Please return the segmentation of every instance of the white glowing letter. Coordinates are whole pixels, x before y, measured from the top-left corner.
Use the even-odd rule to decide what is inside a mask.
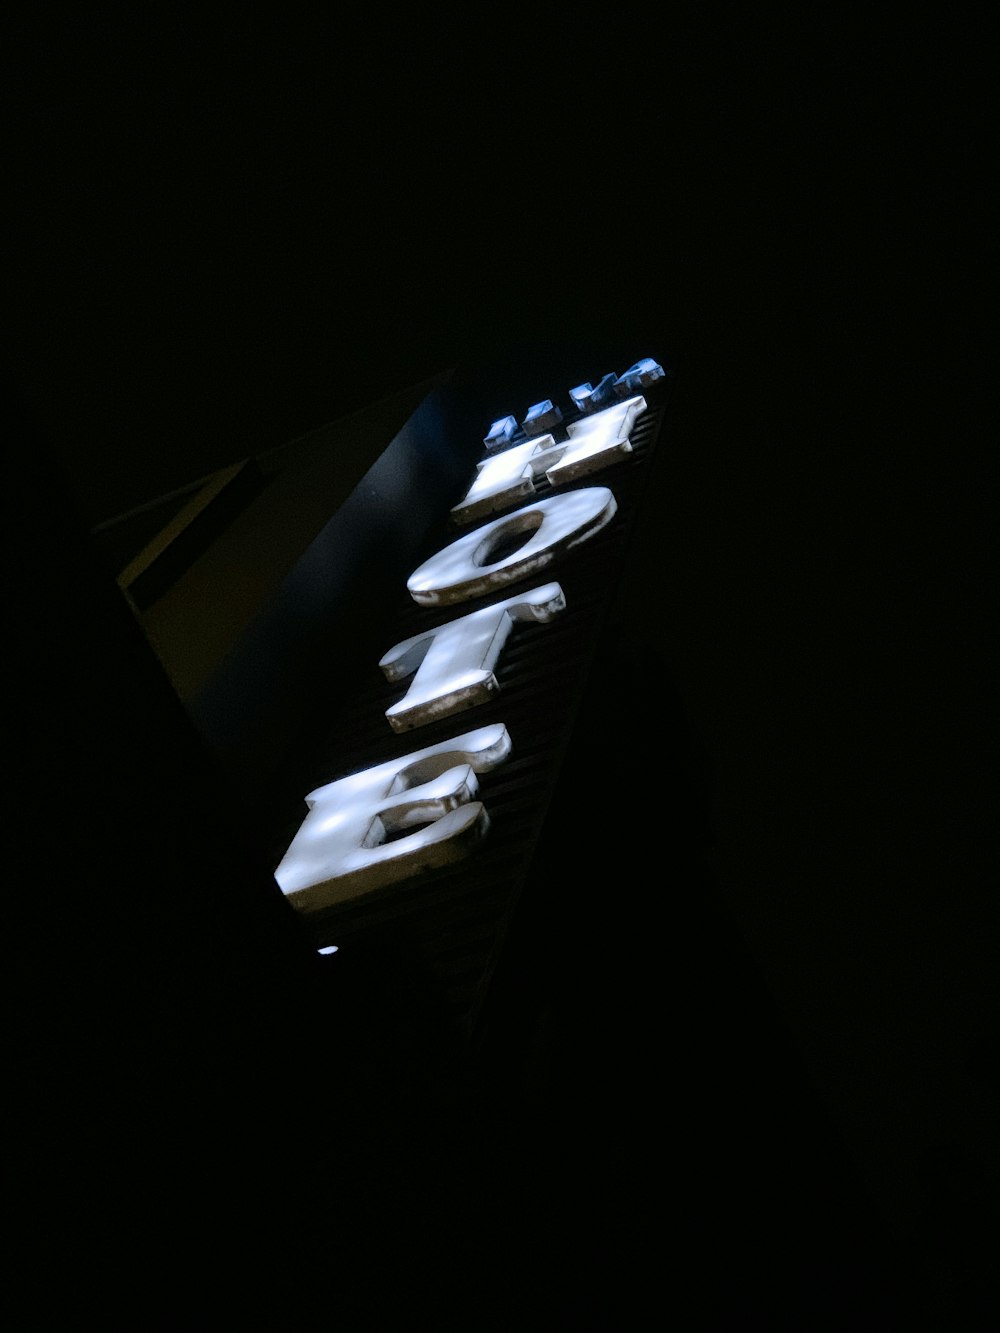
[[[552,457],[546,450],[555,443],[552,435],[544,435],[499,452],[477,464],[477,475],[462,501],[449,512],[456,523],[465,524],[482,519],[489,513],[509,507],[535,492],[534,479],[544,473],[546,463]]]
[[[574,490],[544,499],[469,532],[424,562],[406,581],[412,599],[422,605],[445,605],[468,600],[494,591],[537,572],[601,530],[614,516],[617,506],[613,493],[604,486]],[[516,542],[516,550],[497,556]]]
[[[385,711],[394,731],[403,732],[484,702],[499,688],[493,669],[515,622],[547,622],[565,608],[565,598],[559,583],[550,583],[485,608],[401,642],[383,656],[379,664],[388,680],[395,681],[417,672],[405,697]]]
[[[665,373],[661,365],[650,358],[642,358],[617,377],[612,373],[604,375],[596,387],[587,382],[569,391],[571,400],[577,408],[586,413],[594,412],[616,398],[622,399],[664,378]]]
[[[643,396],[636,396],[567,425],[569,442],[559,450],[558,460],[546,469],[546,475],[552,485],[564,484],[618,462],[633,451],[629,436],[636,418],[648,408]]]
[[[513,414],[493,421],[490,430],[483,441],[488,451],[504,447],[510,442],[517,429],[517,422]]]
[[[527,436],[536,437],[551,430],[561,422],[562,418],[561,410],[553,404],[549,398],[535,404],[531,407],[522,423],[522,428]]]
[[[638,390],[649,386],[664,378],[665,374],[662,366],[650,358],[643,358],[619,376],[615,385],[615,391],[619,397],[623,398],[632,394]]]
[[[477,463],[477,475],[462,501],[449,511],[455,523],[465,524],[511,506],[535,491],[535,479],[544,474],[553,486],[565,484],[627,458],[632,452],[630,434],[636,418],[648,408],[643,396],[636,396],[567,425],[568,440],[557,444],[551,433],[517,445]]]
[[[613,399],[615,390],[616,378],[615,373],[608,373],[602,377],[595,388],[589,381],[569,391],[570,398],[576,407],[582,411],[587,412],[596,410]]]
[[[310,810],[276,870],[275,878],[296,911],[313,913],[356,898],[417,873],[462,858],[485,836],[490,824],[484,805],[474,798],[478,792],[476,773],[492,770],[506,759],[512,746],[505,726],[497,724],[467,733],[325,785],[305,797]]]

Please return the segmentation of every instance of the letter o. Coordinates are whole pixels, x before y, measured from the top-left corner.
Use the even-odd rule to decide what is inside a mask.
[[[537,572],[563,556],[567,551],[599,532],[612,518],[618,508],[613,493],[606,487],[588,487],[548,497],[468,532],[420,565],[407,580],[407,588],[416,603],[428,606],[441,606],[461,602],[490,593]],[[514,551],[494,561],[493,554],[519,538],[523,539]]]

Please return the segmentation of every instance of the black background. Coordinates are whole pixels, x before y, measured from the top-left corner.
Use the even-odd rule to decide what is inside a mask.
[[[989,1328],[986,1259],[995,1221],[995,880],[986,848],[996,809],[989,680],[988,437],[981,414],[978,112],[974,62],[961,34],[725,21],[708,33],[678,16],[656,29],[455,36],[403,25],[293,32],[277,22],[219,32],[165,18],[160,28],[65,23],[15,39],[12,285],[13,428],[9,446],[18,695],[27,722],[12,950],[14,1032],[24,1038],[23,1231],[29,1310],[58,1297],[78,1323],[148,1327],[459,1327],[620,1328],[653,1316],[674,1328]],[[247,842],[255,910],[231,914],[221,869],[243,840],[197,819],[220,799],[210,770],[87,545],[93,526],[444,368],[617,340],[679,361],[670,465],[657,468],[663,523],[646,529],[626,612],[644,621],[691,779],[692,825],[712,832],[677,850],[678,877],[703,888],[692,937],[715,940],[728,980],[699,994],[683,1065],[692,1095],[670,1083],[676,1024],[644,989],[650,1020],[616,1046],[596,991],[532,1065],[546,1094],[505,1095],[502,1057],[477,1091],[411,1085],[386,1056],[382,1088],[338,1089],[330,1058],[350,1048],[352,1023],[297,972],[297,957]],[[607,1108],[635,1104],[638,1144],[602,1158],[600,1205],[626,1220],[596,1243],[576,1168],[559,1177],[558,1204],[513,1200],[543,1160],[535,1095],[555,1142],[590,1060]],[[378,1091],[402,1099],[415,1118],[394,1143]],[[474,1186],[484,1175],[509,1206],[485,1219]],[[774,1127],[785,1095],[803,1100],[799,1131]],[[214,894],[207,914],[189,860],[197,846]],[[645,883],[650,851],[639,838],[628,874]],[[333,1143],[320,1130],[332,1097],[340,1109]],[[664,955],[680,967],[666,915]],[[625,367],[584,365],[580,379]],[[491,1155],[505,1114],[515,1126]],[[602,1030],[599,1062],[584,1035]]]

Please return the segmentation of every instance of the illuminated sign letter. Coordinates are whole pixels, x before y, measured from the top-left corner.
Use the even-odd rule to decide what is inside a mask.
[[[488,451],[504,447],[510,442],[517,429],[517,421],[513,415],[508,415],[493,422],[490,429],[483,441]]]
[[[477,475],[462,501],[449,512],[456,523],[465,524],[482,518],[492,512],[509,507],[535,492],[534,479],[544,472],[546,464],[553,457],[547,451],[555,442],[551,434],[521,443],[496,454],[477,464]]]
[[[393,730],[403,732],[484,702],[499,688],[493,669],[515,622],[547,622],[565,608],[565,598],[559,583],[548,583],[396,644],[378,663],[389,681],[396,681],[417,672],[405,697],[385,711]]]
[[[611,373],[604,375],[596,387],[587,382],[569,391],[571,400],[577,408],[586,413],[592,412],[617,398],[622,399],[664,378],[665,373],[661,365],[650,358],[643,358],[635,363],[618,377]]]
[[[636,396],[567,425],[569,442],[560,449],[558,459],[546,469],[546,475],[552,485],[564,484],[610,465],[633,451],[629,436],[636,418],[648,407],[643,396]]]
[[[540,500],[461,536],[422,564],[406,581],[412,599],[422,605],[446,605],[467,600],[498,590],[540,570],[601,530],[613,517],[618,507],[612,492],[605,487],[577,489]]]
[[[557,443],[551,434],[518,444],[477,464],[477,475],[462,501],[449,511],[455,523],[464,524],[509,507],[535,491],[534,479],[544,474],[553,486],[568,483],[620,461],[632,453],[630,434],[636,418],[648,408],[643,396],[637,396],[567,425],[568,441]]]
[[[497,724],[467,733],[325,785],[305,797],[310,810],[274,873],[276,880],[294,909],[311,914],[355,898],[423,871],[461,858],[487,833],[490,819],[482,803],[474,799],[478,791],[477,773],[492,770],[506,759],[512,746],[505,726]]]
[[[527,436],[535,437],[550,431],[561,422],[562,418],[561,410],[553,404],[551,400],[547,399],[535,404],[531,407],[522,423],[523,428]]]
[[[616,385],[616,392],[620,397],[624,397],[665,378],[665,373],[662,366],[651,358],[643,358],[635,363],[618,378]]]
[[[608,373],[602,377],[595,388],[589,381],[569,391],[571,399],[576,407],[585,412],[593,411],[607,403],[613,400],[617,378],[614,373]]]

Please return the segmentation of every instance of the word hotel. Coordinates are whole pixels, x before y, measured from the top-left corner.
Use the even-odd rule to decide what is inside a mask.
[[[646,357],[624,372],[569,390],[578,417],[562,427],[562,412],[549,398],[530,407],[519,428],[514,415],[495,420],[483,440],[486,452],[464,497],[449,510],[454,524],[469,530],[421,564],[407,579],[407,590],[418,606],[459,606],[496,593],[540,572],[604,529],[618,508],[612,491],[603,485],[558,489],[627,458],[633,452],[629,434],[648,405],[641,390],[664,378],[663,366]],[[506,725],[497,724],[473,730],[323,785],[304,797],[308,812],[274,873],[279,886],[297,912],[312,914],[352,900],[423,871],[463,857],[488,833],[490,818],[478,795],[477,775],[503,764],[512,750]],[[566,608],[560,583],[547,581],[394,644],[378,662],[388,682],[410,682],[405,694],[385,712],[389,726],[400,735],[483,703],[499,689],[494,670],[515,623],[546,624]],[[536,480],[545,476],[556,494],[532,501]]]

